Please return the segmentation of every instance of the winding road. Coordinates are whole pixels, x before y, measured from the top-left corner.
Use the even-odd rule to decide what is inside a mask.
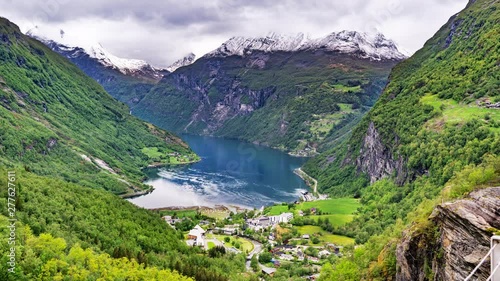
[[[246,266],[249,271],[251,270],[250,261],[253,255],[258,255],[262,250],[263,246],[261,243],[251,239],[245,238],[246,239],[250,241],[253,244],[254,248],[247,256]]]
[[[317,187],[318,183],[316,179],[313,178],[306,173],[300,168],[298,168],[295,170],[297,175],[303,179],[306,183],[310,183],[309,182],[308,178],[309,179],[314,182],[313,186],[311,186],[314,192],[314,193],[319,195],[317,192]]]

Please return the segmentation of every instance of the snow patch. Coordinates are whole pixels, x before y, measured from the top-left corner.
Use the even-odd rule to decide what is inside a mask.
[[[193,53],[191,53],[189,54],[183,58],[178,60],[168,67],[166,69],[167,71],[172,72],[173,72],[179,68],[185,66],[192,64],[195,60],[196,59],[196,55]]]
[[[103,48],[101,44],[97,44],[92,46],[87,50],[86,50],[90,57],[98,60],[102,64],[106,66],[114,67],[118,68],[121,72],[134,71],[140,70],[146,67],[151,67],[147,62],[143,60],[133,59],[128,59],[120,58],[112,54]]]
[[[215,50],[205,55],[205,57],[224,57],[233,55],[244,56],[252,54],[253,51],[271,52],[284,51],[289,52],[305,50],[319,50],[336,51],[342,53],[355,54],[361,57],[376,60],[400,60],[408,57],[399,51],[394,41],[387,39],[382,33],[370,34],[353,31],[344,31],[336,33],[332,33],[322,38],[314,39],[307,37],[302,33],[293,36],[271,33],[264,37],[257,38],[233,37],[228,40]]]

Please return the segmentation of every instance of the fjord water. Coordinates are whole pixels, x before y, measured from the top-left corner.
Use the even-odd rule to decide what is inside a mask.
[[[202,158],[200,162],[185,166],[154,168],[147,171],[149,179],[146,183],[152,185],[155,189],[152,193],[129,200],[139,206],[147,208],[157,208],[173,206],[199,206],[232,205],[257,208],[277,202],[289,202],[297,200],[301,191],[307,190],[307,186],[293,171],[304,163],[308,159],[293,157],[281,151],[236,140],[201,136],[183,135],[182,137],[197,154]]]

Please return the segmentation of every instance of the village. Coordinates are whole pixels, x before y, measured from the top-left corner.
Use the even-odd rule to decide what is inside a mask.
[[[292,203],[284,203],[255,210],[242,210],[238,212],[229,212],[226,216],[210,217],[210,214],[191,211],[190,216],[184,216],[183,212],[171,213],[162,217],[168,225],[184,233],[186,242],[189,246],[197,247],[206,252],[218,250],[227,253],[242,254],[246,256],[248,271],[259,273],[261,277],[272,276],[281,268],[293,266],[300,272],[300,276],[307,280],[316,280],[323,263],[333,260],[342,255],[343,247],[354,245],[354,239],[331,233],[335,226],[339,226],[349,220],[359,203],[353,199],[325,199],[303,191],[300,201]],[[341,210],[343,214],[334,213],[336,209]]]

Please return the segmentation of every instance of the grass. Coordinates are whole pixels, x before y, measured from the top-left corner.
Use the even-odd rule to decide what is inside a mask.
[[[289,212],[288,205],[273,205],[270,210],[267,214],[267,215],[271,216],[278,215],[282,213]]]
[[[241,245],[239,249],[245,253],[247,252],[251,252],[254,248],[254,247],[253,243],[246,239],[239,237],[235,236],[231,236],[221,235],[214,234],[213,237],[224,243],[227,246],[233,246],[232,241],[237,242]],[[230,242],[225,242],[223,238],[228,237],[230,238]]]
[[[150,158],[154,159],[163,157],[164,155],[165,154],[158,151],[158,147],[144,147],[141,151],[145,154]]]
[[[490,120],[500,120],[500,110],[481,107],[475,104],[465,104],[456,102],[455,100],[449,99],[444,100],[435,95],[428,94],[424,96],[419,101],[424,104],[433,106],[435,111],[441,113],[439,117],[434,118],[428,121],[427,125],[432,128],[439,128],[441,124],[451,124],[451,125],[470,121],[474,119],[478,119],[488,123],[492,123]],[[489,129],[500,133],[500,128],[497,126],[493,126]],[[487,120],[486,116],[489,116],[489,120]]]
[[[294,211],[296,216],[298,216],[298,210],[304,210],[314,208],[321,210],[323,214],[321,215],[311,215],[306,217],[317,221],[320,217],[323,220],[328,219],[331,224],[336,227],[344,225],[354,219],[354,214],[361,205],[357,199],[351,198],[333,198],[325,200],[321,200],[310,202],[304,202],[297,205]],[[347,245],[354,244],[354,239],[349,237],[332,234],[322,229],[318,226],[308,225],[297,227],[300,234],[310,234],[308,235],[318,234],[322,245],[329,243],[340,245]],[[288,206],[284,205],[276,205],[271,208],[268,214],[271,215],[276,215],[288,211]],[[310,240],[307,245],[314,245]],[[278,228],[279,233],[282,228]]]
[[[169,215],[171,216],[175,214],[177,217],[182,218],[186,217],[190,218],[194,218],[199,210],[189,210],[182,209],[178,210],[164,210],[160,211],[161,216]],[[203,209],[199,211],[202,215],[219,220],[221,220],[228,217],[230,213],[229,211],[219,210],[207,209]]]
[[[341,226],[353,220],[354,214],[361,205],[357,199],[351,198],[333,198],[325,200],[321,200],[310,202],[299,203],[293,211],[295,216],[298,216],[297,210],[304,210],[314,208],[320,209],[323,215],[312,215],[307,217],[317,220],[319,218],[324,219],[328,218],[330,222],[333,226]],[[267,215],[278,215],[286,212],[290,212],[287,205],[276,205],[271,207]]]
[[[317,234],[319,239],[320,239],[322,245],[329,243],[333,243],[333,244],[346,246],[347,245],[354,244],[355,240],[349,237],[339,235],[331,234],[321,229],[322,228],[318,226],[314,226],[306,225],[308,226],[303,226],[297,227],[298,230],[301,235],[307,234],[311,235],[315,235]],[[315,245],[310,241],[309,241],[309,245]]]
[[[196,210],[164,210],[160,212],[162,216],[169,215],[171,216],[175,214],[178,218],[185,218],[183,217],[193,218],[196,216],[197,212]]]
[[[311,235],[315,233],[324,233],[324,231],[318,226],[307,225],[303,226],[297,227],[300,234],[302,235],[307,234]]]
[[[332,214],[330,215],[318,215],[310,216],[310,218],[312,218],[316,220],[316,221],[320,218],[323,220],[328,219],[330,223],[334,226],[341,226],[346,224],[354,219],[354,215],[338,214]]]
[[[338,124],[345,118],[346,114],[353,113],[352,104],[339,103],[340,111],[332,114],[313,114],[313,117],[310,123],[309,131],[318,139],[323,139],[334,127],[334,126]]]
[[[282,228],[279,224],[278,226],[277,224],[276,229],[277,238],[281,238],[283,234],[285,234],[291,231],[289,230],[291,229],[286,228]]]
[[[228,217],[229,217],[230,212],[229,211],[215,210],[208,209],[206,210],[202,210],[201,213],[203,215],[213,218],[217,220],[222,220]]]
[[[361,88],[362,87],[358,86],[351,87],[340,84],[334,84],[336,85],[332,85],[335,90],[346,93],[347,92],[351,91],[352,92],[357,92],[361,90]]]
[[[192,163],[196,162],[200,160],[199,156],[198,156],[194,154],[189,154],[191,155],[177,156],[173,156],[169,157],[169,159],[168,164],[173,165],[185,164]]]
[[[214,248],[216,246],[214,242],[210,241],[207,243],[208,249]]]
[[[316,208],[327,214],[339,214],[350,215],[354,213],[361,205],[357,199],[351,198],[331,198],[331,199],[300,203],[296,208],[296,209],[300,210],[304,210],[312,208]]]

